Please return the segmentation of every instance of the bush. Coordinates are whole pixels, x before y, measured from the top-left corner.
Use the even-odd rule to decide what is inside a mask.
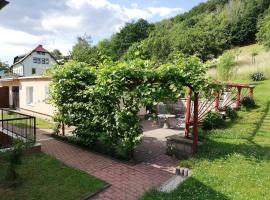
[[[232,77],[233,73],[233,68],[235,65],[235,55],[231,52],[225,52],[219,59],[219,63],[217,64],[217,68],[218,78],[223,81],[227,81]]]
[[[21,164],[22,160],[23,152],[28,149],[31,145],[31,143],[25,143],[24,141],[20,140],[13,140],[13,142],[12,147],[3,153],[0,154],[0,157],[3,157],[4,159],[8,164],[6,175],[5,179],[7,186],[12,187],[17,185],[19,176],[17,172],[17,167]]]
[[[265,77],[263,72],[257,72],[250,74],[250,79],[253,81],[261,81],[265,80]]]
[[[249,108],[253,108],[257,105],[256,104],[253,98],[251,97],[243,97],[241,101],[241,103],[244,107]]]
[[[230,107],[225,107],[225,111],[226,117],[227,117],[231,120],[233,121],[237,119],[238,115],[236,110],[235,110]]]
[[[225,120],[223,118],[222,114],[218,112],[209,112],[203,122],[202,126],[203,130],[211,130],[216,128],[220,128],[224,126],[225,122]]]

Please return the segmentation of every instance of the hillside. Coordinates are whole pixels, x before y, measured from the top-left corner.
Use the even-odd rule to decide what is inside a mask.
[[[234,67],[234,71],[235,71],[233,79],[247,79],[249,78],[249,74],[253,72],[264,72],[265,75],[268,80],[270,77],[270,51],[265,48],[264,46],[257,44],[252,44],[254,45],[249,45],[242,47],[238,48],[234,48],[229,51],[234,52],[232,53],[237,54],[236,59],[236,66]],[[213,77],[217,77],[215,68],[213,68],[209,70],[209,75]],[[252,54],[254,51],[258,54],[255,58],[256,60],[255,64],[252,64]]]
[[[111,58],[115,61],[122,59],[129,60],[139,56],[144,58],[163,63],[172,59],[176,54],[183,53],[187,55],[196,55],[204,61],[217,57],[226,50],[236,46],[240,46],[252,44],[256,42],[258,32],[260,28],[258,25],[261,20],[269,12],[270,0],[209,0],[198,5],[188,12],[163,21],[151,24],[144,20],[140,20],[128,23],[117,33],[110,38],[102,41],[97,44],[97,49],[104,55]],[[259,38],[267,38],[263,32]]]

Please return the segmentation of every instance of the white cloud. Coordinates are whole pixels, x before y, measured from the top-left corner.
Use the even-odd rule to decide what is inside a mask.
[[[82,22],[82,17],[80,16],[63,16],[56,14],[49,15],[47,14],[45,15],[44,13],[44,16],[41,22],[42,27],[46,30],[56,30],[61,29],[59,30],[66,29],[71,29],[78,28],[80,25],[81,20]]]
[[[183,9],[181,8],[176,8],[160,7],[149,7],[148,10],[154,15],[160,15],[158,16],[162,17],[168,16],[175,13],[183,12]]]
[[[39,43],[40,41],[40,37],[27,33],[22,31],[9,29],[5,28],[0,26],[0,31],[1,35],[0,40],[0,44],[11,45],[26,46],[30,45],[34,43]]]
[[[152,21],[164,18],[183,11],[181,8],[157,7],[141,7],[144,5],[139,5],[134,3],[129,6],[125,6],[115,3],[113,3],[109,0],[48,0],[44,1],[28,0],[31,7],[19,0],[14,0],[10,7],[0,13],[0,18],[3,17],[0,21],[0,31],[1,35],[0,42],[1,50],[4,45],[6,50],[0,52],[0,58],[11,61],[14,56],[27,52],[39,44],[44,44],[45,48],[52,50],[56,48],[60,49],[63,53],[67,53],[75,42],[77,36],[82,35],[86,33],[91,35],[96,43],[96,38],[105,38],[118,31],[125,23],[135,19],[143,18]],[[14,52],[11,57],[7,52]]]

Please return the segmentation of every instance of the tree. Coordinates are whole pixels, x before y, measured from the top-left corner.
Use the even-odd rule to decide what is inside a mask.
[[[252,59],[252,64],[256,64],[256,57],[258,54],[258,49],[254,48],[253,48],[251,53]]]
[[[153,27],[154,26],[146,21],[147,20],[141,19],[137,20],[139,21],[135,21],[128,23],[126,23],[124,27],[117,33],[112,36],[111,41],[111,47],[113,54],[112,56],[113,60],[117,60],[121,58],[121,57],[128,49],[133,44],[141,41],[149,36],[149,34]]]
[[[71,54],[71,58],[79,62],[84,62],[91,65],[92,66],[97,67],[99,63],[103,61],[103,58],[99,51],[97,47],[92,46],[92,42],[91,37],[85,34],[84,36],[81,36],[77,38],[77,43],[73,46]]]
[[[262,17],[258,23],[258,30],[259,30],[256,36],[257,36],[257,41],[261,44],[262,44],[268,49],[270,49],[270,9],[269,9],[264,17]]]
[[[50,53],[56,58],[54,59],[59,60],[63,59],[63,55],[62,54],[60,51],[61,50],[55,49]]]
[[[233,68],[235,65],[235,57],[233,53],[228,51],[229,52],[225,52],[219,59],[219,62],[217,66],[217,68],[218,78],[223,81],[229,81],[233,74]]]
[[[0,59],[0,72],[3,71],[5,73],[9,72],[10,70],[9,66],[7,62],[2,62]]]

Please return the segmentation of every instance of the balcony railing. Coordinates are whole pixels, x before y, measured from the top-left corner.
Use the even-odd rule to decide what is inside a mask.
[[[0,131],[8,135],[13,138],[21,139],[25,141],[34,142],[36,141],[36,119],[35,117],[20,113],[16,111],[2,108],[1,110],[0,121]]]

